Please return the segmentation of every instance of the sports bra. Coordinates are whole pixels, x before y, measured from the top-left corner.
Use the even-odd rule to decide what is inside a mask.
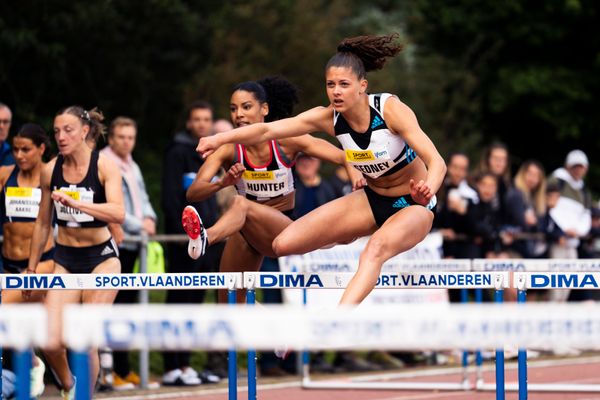
[[[92,151],[87,173],[81,182],[74,184],[66,181],[63,176],[62,169],[64,162],[64,157],[58,154],[53,171],[50,184],[52,191],[58,190],[65,193],[76,200],[88,203],[106,203],[105,187],[101,184],[98,174],[98,165],[99,153],[96,151]],[[96,219],[92,216],[81,211],[61,204],[60,202],[54,201],[57,224],[61,226],[86,228],[107,226],[107,223]]]
[[[341,113],[334,111],[334,134],[341,144],[346,156],[346,160],[354,167],[370,178],[375,178],[392,174],[406,166],[416,158],[416,154],[400,136],[391,132],[387,126],[384,117],[384,107],[386,100],[394,95],[387,93],[380,94],[369,94],[370,116],[370,122],[368,130],[363,133],[358,133],[352,129]]]
[[[18,183],[18,175],[20,170],[16,164],[14,168],[5,184],[0,196],[0,204],[2,219],[2,223],[15,222],[35,222],[39,211],[39,206],[41,199],[41,189],[38,187],[20,187]]]
[[[233,162],[240,163],[246,168],[236,186],[238,193],[249,199],[257,201],[264,201],[291,193],[295,191],[295,185],[292,170],[294,163],[285,155],[277,141],[271,140],[269,144],[270,148],[270,158],[268,162],[261,166],[256,166],[252,164],[248,158],[245,145],[236,144],[236,152]]]

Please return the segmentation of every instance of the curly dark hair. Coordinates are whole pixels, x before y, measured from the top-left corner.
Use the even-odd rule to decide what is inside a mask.
[[[278,76],[270,76],[257,81],[249,81],[238,84],[233,88],[233,92],[240,90],[253,93],[257,101],[262,104],[267,103],[269,107],[269,112],[265,119],[267,123],[292,116],[294,106],[298,103],[298,91],[297,87],[285,78]]]
[[[393,57],[400,53],[403,49],[403,45],[395,41],[400,36],[397,32],[389,35],[377,36],[370,35],[366,36],[359,36],[345,39],[337,46],[337,52],[328,62],[325,69],[326,71],[332,67],[344,67],[352,69],[360,79],[366,78],[366,72],[382,69],[388,58]]]

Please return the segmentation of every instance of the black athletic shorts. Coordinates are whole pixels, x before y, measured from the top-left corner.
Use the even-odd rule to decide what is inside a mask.
[[[371,210],[375,219],[377,226],[380,227],[394,214],[404,208],[413,205],[420,205],[419,203],[415,202],[409,194],[399,196],[391,197],[384,196],[377,193],[367,186],[365,186],[364,190],[370,205]],[[437,203],[437,199],[434,195],[426,208],[435,213]]]
[[[90,273],[101,263],[110,258],[119,256],[118,249],[112,238],[101,244],[85,247],[75,247],[62,245],[57,243],[54,258],[55,262],[61,265],[71,273]]]
[[[15,274],[21,273],[27,269],[28,264],[29,260],[28,259],[20,260],[13,260],[6,257],[2,256],[4,272]],[[55,248],[52,248],[42,254],[40,261],[41,262],[53,259]]]

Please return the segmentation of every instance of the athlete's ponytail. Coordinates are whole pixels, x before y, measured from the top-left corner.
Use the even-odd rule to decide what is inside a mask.
[[[73,115],[79,118],[82,123],[90,127],[86,140],[96,142],[99,137],[104,135],[106,131],[106,126],[102,122],[104,119],[103,113],[96,107],[90,110],[89,111],[80,106],[73,106],[67,107],[59,111],[56,115],[69,114]]]
[[[276,76],[270,76],[257,81],[250,81],[241,83],[235,86],[233,92],[241,90],[253,93],[258,102],[262,104],[267,103],[269,107],[269,112],[265,119],[266,122],[274,121],[292,116],[294,106],[298,103],[298,91],[295,85],[282,77]]]
[[[395,41],[400,36],[396,33],[392,34],[383,36],[359,36],[345,39],[337,46],[337,52],[328,62],[325,69],[326,71],[331,67],[344,67],[352,69],[360,79],[366,78],[366,72],[382,69],[388,58],[395,56],[403,50],[403,45]]]

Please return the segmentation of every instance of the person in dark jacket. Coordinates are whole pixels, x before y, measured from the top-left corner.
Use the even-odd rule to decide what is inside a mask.
[[[165,233],[170,234],[185,234],[181,224],[181,215],[185,206],[189,204],[186,200],[186,191],[193,181],[197,172],[204,162],[195,149],[200,138],[213,134],[213,110],[209,102],[197,101],[190,105],[187,115],[186,130],[175,135],[166,152],[163,164],[162,195],[162,205],[165,221]],[[162,381],[164,385],[191,386],[203,383],[216,383],[220,378],[208,370],[199,374],[190,365],[191,352],[187,351],[163,352],[164,372]],[[178,273],[215,272],[218,268],[222,247],[214,246],[208,251],[206,256],[198,260],[192,259],[187,255],[187,243],[168,243],[167,248],[167,272]],[[168,290],[166,304],[203,303],[205,291],[183,290]],[[192,203],[208,227],[213,225],[219,215],[219,211],[215,195],[203,201]]]
[[[492,173],[483,173],[478,176],[476,183],[479,199],[478,203],[473,203],[470,199],[469,201],[466,214],[469,233],[474,239],[480,250],[478,257],[487,258],[494,258],[500,254],[502,250],[502,244],[500,230],[502,222],[501,212],[495,200],[497,195],[497,179]]]

